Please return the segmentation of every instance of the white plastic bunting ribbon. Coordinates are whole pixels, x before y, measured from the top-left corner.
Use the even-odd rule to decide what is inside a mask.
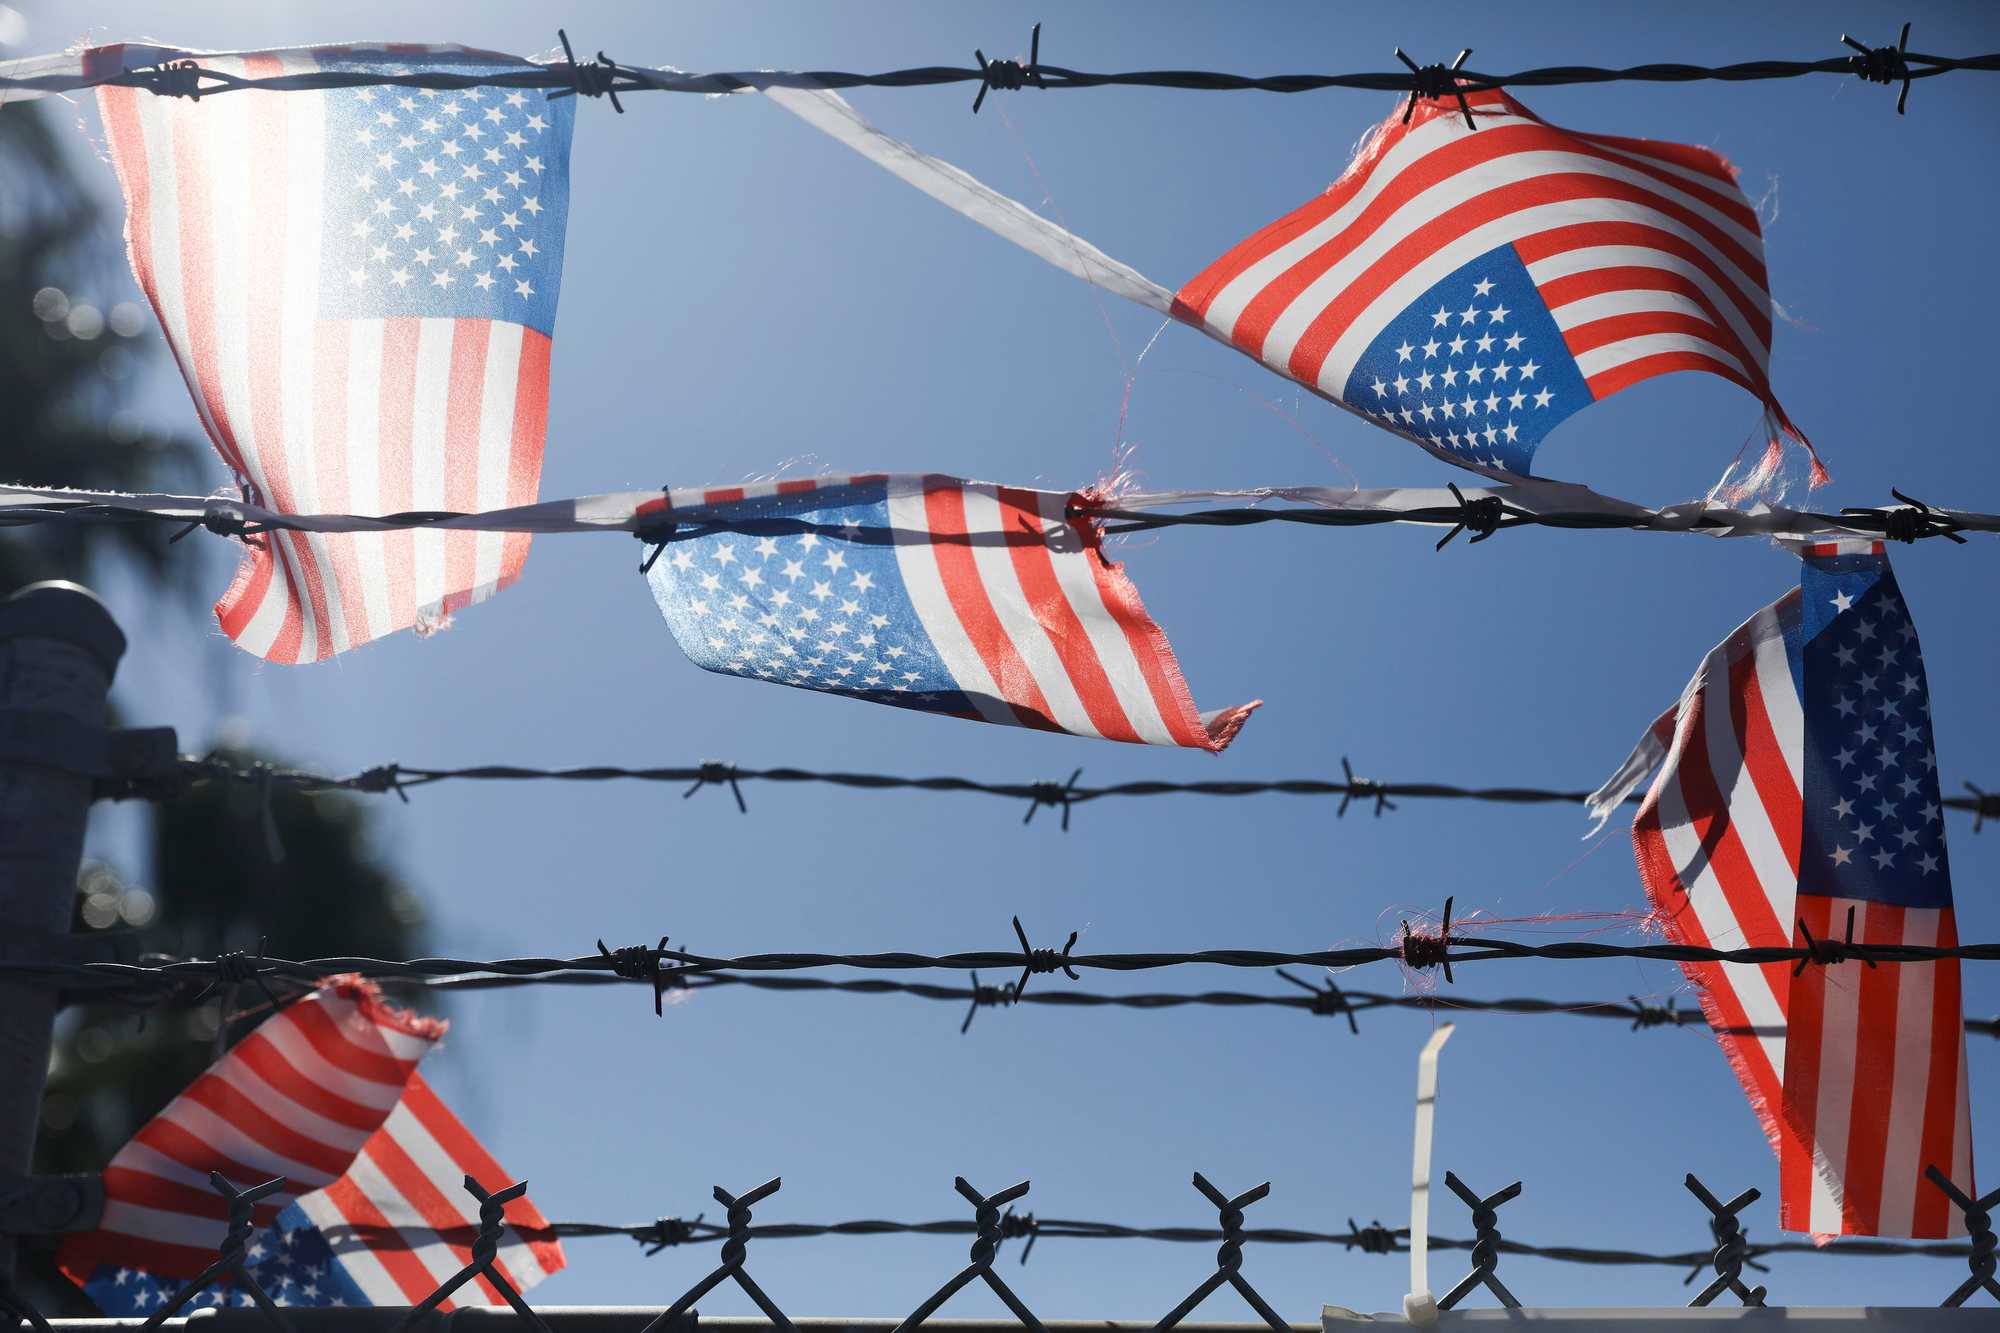
[[[1432,1146],[1439,1054],[1455,1027],[1447,1022],[1436,1029],[1420,1052],[1415,1116],[1409,1248],[1410,1260],[1410,1292],[1404,1297],[1404,1314],[1412,1324],[1429,1324],[1437,1321],[1438,1310],[1428,1282],[1428,1209],[1432,1168]]]
[[[843,98],[831,91],[765,85],[760,90],[777,104],[968,219],[1078,278],[1165,315],[1172,315],[1173,293],[1015,200],[997,192],[960,169],[889,136],[870,124]]]

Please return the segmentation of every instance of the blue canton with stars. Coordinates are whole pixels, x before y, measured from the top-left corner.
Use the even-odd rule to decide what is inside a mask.
[[[1802,576],[1800,642],[1788,645],[1804,711],[1803,830],[1798,892],[1919,908],[1946,908],[1952,903],[1928,695],[1917,633],[1885,555],[1806,556]]]
[[[969,717],[974,711],[919,620],[899,568],[888,512],[886,483],[832,486],[674,513],[680,530],[647,573],[657,603],[683,653],[704,669],[935,712]]]
[[[371,1303],[332,1255],[327,1239],[295,1203],[280,1212],[271,1226],[253,1235],[245,1253],[246,1265],[273,1302],[281,1306],[304,1307],[367,1306]],[[115,1317],[146,1317],[171,1301],[186,1279],[159,1277],[140,1267],[99,1267],[84,1285],[85,1294],[107,1315]],[[182,1311],[256,1304],[250,1292],[227,1281],[211,1286],[192,1298]]]
[[[448,91],[387,87],[327,91],[325,185],[321,284],[323,316],[338,319],[414,317],[490,319],[515,323],[552,335],[563,257],[574,98],[549,100],[541,90],[482,88]],[[492,72],[492,62],[471,54],[424,56],[423,72]],[[330,55],[321,61],[327,68],[382,70],[381,57],[345,62]]]
[[[1340,397],[1398,431],[1424,439],[1451,458],[1528,476],[1537,447],[1554,426],[1594,399],[1524,264],[1510,244],[1478,256],[1427,290],[1380,333],[1357,362]]]

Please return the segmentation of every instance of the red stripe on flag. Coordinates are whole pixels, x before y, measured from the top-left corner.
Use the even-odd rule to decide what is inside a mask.
[[[1813,1232],[1811,1209],[1816,1171],[1810,1146],[1819,1142],[1818,1106],[1825,1028],[1827,968],[1809,965],[1792,981],[1789,995],[1784,1100],[1785,1119],[1799,1138],[1780,1158],[1782,1229]],[[1830,918],[1828,898],[1802,895],[1797,901],[1797,916],[1815,938],[1828,938]],[[1791,939],[1794,948],[1805,945],[1802,933]]]
[[[1933,963],[1930,1059],[1922,1124],[1921,1165],[1934,1165],[1949,1178],[1953,1175],[1955,1159],[1961,1155],[1970,1161],[1970,1145],[1958,1153],[1958,1096],[1962,1086],[1960,1064],[1964,1051],[1960,963],[1955,959],[1941,959]],[[1963,1232],[1963,1223],[1946,1195],[1926,1180],[1919,1185],[1912,1234],[1918,1238],[1939,1238]],[[1959,944],[1954,912],[1948,908],[1941,911],[1935,944],[1946,949]],[[1961,1189],[1976,1195],[1972,1178],[1953,1181]]]
[[[1032,614],[1048,637],[1093,726],[1106,739],[1137,743],[1141,739],[1120,704],[1115,690],[1078,615],[1058,581],[1044,532],[1046,524],[1033,493],[1015,488],[997,487],[1000,533]]]
[[[1856,963],[1841,966],[1859,989],[1857,1023],[1852,1054],[1854,1070],[1847,1142],[1844,1146],[1844,1211],[1854,1231],[1868,1235],[1880,1234],[1888,1130],[1894,1093],[1899,991],[1903,965],[1892,963],[1871,967]],[[1875,944],[1905,943],[1905,909],[1873,901],[1865,906],[1861,940]]]
[[[522,331],[507,488],[509,506],[530,505],[537,497],[542,466],[548,404],[552,345],[548,336],[527,327]],[[503,538],[499,587],[512,583],[519,575],[532,540],[528,533],[507,533]]]
[[[776,490],[778,494],[795,494],[811,491],[818,488],[819,482],[813,479],[779,480]]]
[[[481,403],[486,362],[492,330],[491,320],[459,319],[452,345],[445,424],[445,508],[470,513],[479,509]],[[475,569],[477,534],[469,532],[443,532],[446,594],[442,600],[442,613],[449,615],[467,606],[476,580]]]
[[[926,479],[924,496],[927,525],[932,538],[928,546],[952,608],[1004,701],[1010,706],[1022,725],[1047,730],[1062,730],[1052,719],[1046,699],[988,601],[968,539],[962,488],[954,480]]]

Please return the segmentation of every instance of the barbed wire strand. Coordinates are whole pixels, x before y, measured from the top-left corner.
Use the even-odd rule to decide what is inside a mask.
[[[186,785],[204,782],[229,782],[276,787],[308,793],[338,791],[405,796],[410,789],[451,781],[649,782],[684,785],[684,799],[710,786],[731,790],[741,812],[749,812],[741,790],[743,783],[818,784],[867,791],[909,790],[982,795],[1029,804],[1028,816],[1045,805],[1063,810],[1109,798],[1148,798],[1178,795],[1236,798],[1269,795],[1342,798],[1336,815],[1343,818],[1352,802],[1371,804],[1377,817],[1403,799],[1448,800],[1522,805],[1561,804],[1583,807],[1588,791],[1516,786],[1475,787],[1429,781],[1391,782],[1357,776],[1347,758],[1342,759],[1344,777],[1255,780],[1138,780],[1093,787],[1070,781],[1000,782],[948,775],[917,777],[784,766],[757,768],[708,760],[695,765],[636,767],[600,765],[545,769],[510,764],[431,769],[390,763],[345,776],[329,776],[298,769],[266,766],[246,767],[220,756],[182,757],[176,781],[142,780],[106,791],[107,796],[171,799]],[[2000,819],[2000,791],[1988,792],[1966,781],[1967,794],[1941,797],[1942,808],[1974,815],[1976,833],[1988,818]],[[1637,804],[1643,797],[1634,793],[1624,803]]]
[[[736,987],[795,994],[899,995],[968,1006],[959,1032],[967,1032],[980,1009],[1027,1005],[1058,1008],[1119,1008],[1149,1011],[1192,1007],[1292,1009],[1316,1015],[1350,1018],[1383,1009],[1497,1013],[1518,1016],[1566,1016],[1626,1022],[1632,1032],[1658,1028],[1707,1030],[1711,1026],[1699,1008],[1681,1008],[1673,996],[1658,1004],[1633,995],[1624,1001],[1567,1001],[1528,997],[1476,998],[1430,993],[1391,994],[1340,987],[1330,982],[1318,987],[1278,968],[1276,973],[1303,993],[1262,993],[1219,990],[1113,993],[1045,989],[1019,994],[1009,984],[981,984],[974,973],[971,985],[957,986],[876,978],[840,979],[772,974],[752,975],[662,972],[662,990],[685,996],[711,989]],[[384,979],[387,990],[484,991],[540,984],[584,987],[621,986],[650,982],[650,978],[601,973],[573,973],[538,977],[490,976]],[[1965,1019],[1965,1032],[2000,1039],[2000,1017]],[[1719,1030],[1730,1035],[1775,1035],[1783,1029],[1732,1024]],[[265,1004],[230,1015],[231,1023],[260,1016],[274,1006]]]
[[[718,957],[662,946],[633,946],[570,958],[532,957],[479,960],[439,957],[393,960],[349,956],[294,961],[237,951],[214,958],[152,959],[133,963],[0,959],[0,973],[24,982],[71,988],[100,984],[115,988],[223,979],[236,984],[276,979],[311,985],[331,975],[354,974],[373,980],[490,975],[543,979],[562,973],[599,972],[651,978],[669,971],[763,973],[842,968],[870,971],[1021,969],[1015,995],[1024,994],[1030,977],[1060,971],[1075,981],[1078,968],[1125,973],[1195,965],[1254,970],[1290,966],[1343,968],[1394,960],[1417,972],[1441,968],[1450,982],[1452,966],[1492,961],[1637,959],[1668,962],[1787,963],[1798,969],[1853,961],[1868,964],[2000,960],[2000,942],[1943,946],[1861,942],[1846,938],[1812,939],[1807,945],[1722,948],[1670,943],[1622,945],[1582,939],[1538,944],[1452,934],[1452,899],[1446,899],[1441,930],[1404,929],[1392,944],[1317,950],[1212,949],[1200,951],[1075,954],[1076,931],[1061,949],[1032,946],[1017,917],[1013,923],[1020,949],[930,954],[914,952],[781,952]]]
[[[1450,483],[1450,502],[1380,491],[1365,498],[1312,497],[1296,488],[1162,494],[1149,504],[1088,502],[1072,505],[1068,517],[1096,522],[1107,537],[1174,527],[1237,528],[1276,523],[1331,528],[1408,524],[1449,528],[1440,548],[1463,530],[1481,542],[1496,532],[1528,526],[1577,531],[1693,532],[1711,536],[1870,535],[1905,543],[1937,537],[1964,545],[1966,532],[2000,533],[2000,515],[1933,505],[1892,490],[1893,505],[1844,507],[1839,513],[1783,509],[1747,511],[1707,503],[1653,508],[1606,498],[1567,504],[1548,490],[1513,488],[1506,494],[1464,491]],[[426,510],[386,514],[282,513],[239,499],[0,487],[0,528],[65,522],[169,524],[181,535],[195,527],[240,540],[275,530],[356,534],[433,528],[546,535],[584,532],[635,535],[654,546],[730,531],[779,534],[818,531],[807,519],[769,518],[723,521],[698,508],[663,526],[656,515],[637,513],[640,503],[656,496],[645,492],[574,498],[497,511]],[[1299,502],[1283,508],[1261,503],[1187,511],[1168,511],[1155,507],[1220,495]]]
[[[1045,1239],[1126,1240],[1213,1244],[1224,1236],[1219,1230],[1196,1227],[1151,1227],[1010,1213],[1002,1221],[1003,1239],[1025,1239],[1031,1245]],[[541,1233],[560,1239],[625,1237],[646,1246],[649,1257],[664,1249],[728,1238],[730,1227],[700,1219],[668,1218],[640,1224],[553,1222]],[[752,1224],[747,1233],[750,1239],[797,1239],[845,1236],[977,1234],[977,1223],[965,1219],[918,1222],[861,1219],[832,1223]],[[1504,1239],[1497,1242],[1503,1252],[1570,1263],[1625,1266],[1708,1267],[1715,1248],[1681,1252],[1660,1252],[1567,1245],[1543,1245]],[[1867,1257],[1919,1256],[1964,1260],[1973,1250],[1967,1243],[1928,1244],[1896,1240],[1844,1239],[1823,1247],[1807,1240],[1751,1243],[1745,1252],[1751,1259],[1783,1254]],[[1373,1254],[1407,1253],[1408,1227],[1356,1226],[1351,1221],[1347,1232],[1323,1232],[1290,1228],[1244,1228],[1239,1234],[1243,1241],[1284,1245],[1336,1245]],[[1428,1242],[1434,1249],[1471,1250],[1474,1240],[1432,1236]]]
[[[974,66],[932,65],[867,74],[832,70],[695,73],[624,65],[600,54],[595,62],[551,63],[537,69],[466,73],[414,73],[321,69],[250,78],[206,67],[197,57],[105,76],[73,72],[0,78],[0,86],[63,93],[101,84],[139,86],[163,95],[198,97],[245,89],[291,91],[386,86],[446,91],[480,87],[547,90],[551,96],[609,96],[620,112],[619,95],[648,91],[712,95],[779,86],[840,89],[925,87],[976,83],[975,113],[991,91],[1133,87],[1210,92],[1255,91],[1287,95],[1339,88],[1405,94],[1415,100],[1502,88],[1569,86],[1625,82],[1667,83],[1768,81],[1826,74],[1900,87],[1896,111],[1904,112],[1911,83],[1959,71],[2000,71],[2000,54],[1945,56],[1908,50],[1909,23],[1895,46],[1870,47],[1844,33],[1840,39],[1853,53],[1810,60],[1753,60],[1717,66],[1662,62],[1623,67],[1553,66],[1500,74],[1419,64],[1397,48],[1404,69],[1379,72],[1250,76],[1203,70],[1084,71],[1040,61],[1040,23],[1031,34],[1029,59],[988,59],[979,51]]]

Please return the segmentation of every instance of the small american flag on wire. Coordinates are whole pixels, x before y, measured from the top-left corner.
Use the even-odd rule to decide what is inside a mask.
[[[917,475],[863,475],[668,492],[639,513],[675,527],[647,573],[656,599],[681,650],[704,669],[948,715],[1130,742],[1222,750],[1258,703],[1198,713],[1164,634],[1151,620],[1122,569],[1105,558],[1080,496]]]
[[[1773,317],[1758,220],[1727,162],[1712,151],[1687,145],[1577,133],[1547,125],[1502,91],[1464,94],[1478,128],[1467,126],[1454,98],[1421,101],[1406,123],[1395,115],[1378,127],[1341,178],[1322,195],[1238,244],[1178,292],[1172,313],[1268,366],[1464,467],[1527,476],[1539,445],[1555,425],[1588,404],[1655,375],[1686,369],[1721,375],[1753,393],[1764,405],[1772,444],[1747,485],[1754,489],[1779,462],[1779,433],[1806,443],[1779,405],[1767,377]],[[1826,477],[1814,455],[1815,485]]]
[[[446,1026],[390,1007],[365,981],[338,978],[267,1019],[198,1078],[118,1152],[104,1173],[106,1202],[99,1230],[68,1238],[59,1255],[61,1267],[107,1314],[146,1316],[213,1261],[225,1230],[226,1202],[211,1188],[207,1173],[218,1170],[239,1189],[282,1175],[287,1187],[260,1205],[245,1265],[279,1305],[415,1305],[468,1261],[479,1209],[461,1183],[468,1173],[493,1190],[508,1182],[502,1169],[421,1078],[416,1067]],[[499,1249],[499,1269],[520,1291],[565,1266],[562,1251],[535,1205],[523,1197],[506,1206],[512,1228]],[[455,1293],[459,1304],[503,1304],[502,1296],[482,1277]],[[250,1304],[254,1297],[225,1285],[209,1288],[197,1305]]]
[[[1800,946],[1850,936],[1857,943],[1951,946],[1957,943],[1927,690],[1917,634],[1880,541],[1796,543],[1803,565],[1800,587],[1757,613],[1708,655],[1676,706],[1658,719],[1618,775],[1590,800],[1600,820],[1659,766],[1633,825],[1634,852],[1649,898],[1675,942],[1720,947]],[[1959,963],[1945,958],[1934,963],[1684,964],[1708,1019],[1780,1159],[1781,1225],[1795,1231],[1928,1238],[1964,1234],[1964,1222],[1923,1172],[1931,1164],[1974,1193]]]
[[[533,503],[539,482],[547,409],[551,340],[562,264],[573,101],[490,87],[448,92],[391,87],[306,91],[241,91],[191,101],[108,85],[98,93],[112,159],[126,195],[129,257],[173,350],[210,439],[247,494],[282,512],[391,513],[412,510],[485,510]],[[315,661],[403,628],[431,629],[518,578],[529,544],[525,534],[419,531],[376,536],[271,532],[257,538],[215,611],[225,635],[256,656],[287,663]],[[330,46],[200,58],[207,68],[249,78],[309,70],[484,73],[536,68],[519,59],[450,45]],[[134,48],[114,47],[83,53],[85,68],[130,64]]]

